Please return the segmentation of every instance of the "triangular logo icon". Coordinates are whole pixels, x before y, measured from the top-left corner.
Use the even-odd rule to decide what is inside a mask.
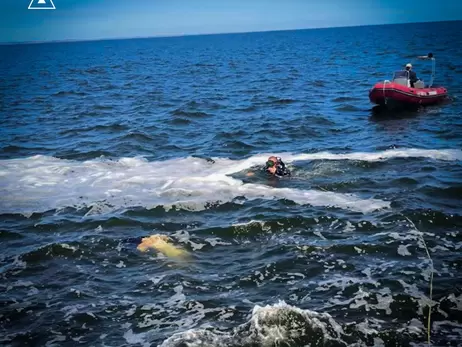
[[[54,4],[53,1],[54,0],[31,0],[28,9],[38,10],[39,9],[48,10],[52,10],[56,9]]]

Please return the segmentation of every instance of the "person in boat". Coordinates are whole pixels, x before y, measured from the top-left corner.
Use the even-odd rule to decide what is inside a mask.
[[[284,176],[289,176],[291,175],[290,171],[286,168],[286,166],[280,157],[272,156],[270,156],[266,162],[264,170],[268,173],[272,175],[281,177]]]
[[[407,65],[406,63],[406,71],[408,72],[409,80],[411,88],[414,88],[414,83],[418,81],[417,75],[416,74],[412,69],[412,64],[408,63]]]

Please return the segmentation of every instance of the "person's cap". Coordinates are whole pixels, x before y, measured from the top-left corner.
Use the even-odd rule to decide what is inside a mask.
[[[412,66],[409,62],[407,65],[406,63],[406,68],[409,68],[407,67],[412,68]]]

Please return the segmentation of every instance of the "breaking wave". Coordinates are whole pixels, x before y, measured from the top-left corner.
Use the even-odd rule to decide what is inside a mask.
[[[366,213],[391,206],[389,202],[373,198],[362,199],[354,195],[312,189],[306,190],[291,188],[277,188],[262,184],[246,183],[230,175],[261,165],[270,154],[261,154],[242,160],[233,160],[225,158],[215,158],[211,160],[190,157],[157,162],[150,162],[142,158],[101,159],[84,161],[74,161],[39,155],[25,158],[0,161],[1,193],[4,198],[0,204],[0,213],[21,213],[26,215],[36,212],[42,212],[70,207],[77,208],[91,208],[88,214],[97,214],[132,207],[144,207],[149,209],[161,206],[168,210],[173,207],[189,210],[202,210],[214,205],[233,201],[238,198],[251,199],[286,199],[302,205],[306,204],[314,206],[331,206]],[[395,158],[422,157],[440,160],[462,160],[462,150],[440,150],[402,149],[371,153],[359,153],[337,154],[326,152],[306,154],[297,154],[283,153],[279,154],[287,163],[306,160],[351,160],[374,161]]]

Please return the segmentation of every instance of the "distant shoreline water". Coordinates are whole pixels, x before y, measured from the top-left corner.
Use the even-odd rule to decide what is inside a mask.
[[[45,44],[61,43],[80,42],[95,42],[132,40],[153,39],[189,37],[223,35],[246,34],[262,33],[285,32],[299,31],[316,30],[320,30],[350,28],[366,27],[397,26],[419,24],[446,23],[462,21],[462,20],[446,20],[444,21],[422,21],[414,22],[392,23],[370,24],[351,25],[339,26],[323,27],[301,28],[276,29],[274,30],[250,31],[225,32],[211,33],[174,34],[168,35],[143,36],[127,37],[121,37],[86,39],[79,39],[49,40],[29,41],[7,42],[0,42],[0,45],[4,46],[11,45]]]

